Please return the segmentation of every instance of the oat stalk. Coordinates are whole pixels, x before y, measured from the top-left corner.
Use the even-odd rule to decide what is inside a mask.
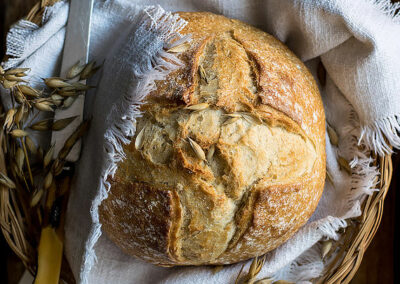
[[[29,157],[26,148],[25,142],[23,138],[20,138],[20,139],[23,149],[24,154],[27,167],[29,176],[29,179],[32,186],[34,185],[34,181],[30,164],[29,159]],[[20,128],[19,124],[17,124],[18,129]]]
[[[30,80],[26,76],[29,70],[28,68],[16,68],[5,70],[0,65],[0,85],[7,90],[11,103],[11,109],[4,110],[0,104],[1,111],[0,116],[0,147],[4,147],[2,152],[4,161],[4,168],[0,174],[0,184],[6,188],[8,196],[14,195],[9,202],[15,202],[10,210],[4,212],[12,219],[18,218],[16,227],[12,224],[6,224],[13,229],[17,228],[18,232],[13,232],[19,239],[8,241],[12,247],[23,247],[23,254],[37,253],[38,234],[34,231],[49,219],[49,212],[46,208],[54,204],[44,204],[48,197],[53,185],[57,182],[57,176],[63,172],[65,161],[58,159],[51,161],[53,157],[46,157],[47,168],[42,166],[44,157],[43,152],[47,153],[49,149],[43,149],[33,141],[29,135],[32,130],[61,130],[69,125],[75,118],[68,118],[55,121],[35,122],[40,113],[56,111],[56,109],[65,108],[71,105],[77,96],[83,94],[92,87],[80,82],[73,82],[67,79],[55,77],[43,79],[43,90],[30,85]],[[84,123],[85,127],[80,126],[67,141],[69,147],[63,147],[65,156],[87,129],[88,123]],[[86,69],[86,79],[94,74],[100,67],[93,64],[88,67],[88,65],[75,67],[68,75],[78,77],[85,67]],[[58,198],[61,193],[55,193],[53,197]]]

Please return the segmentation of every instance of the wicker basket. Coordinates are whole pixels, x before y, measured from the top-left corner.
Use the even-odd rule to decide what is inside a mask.
[[[384,201],[389,188],[393,170],[391,155],[387,155],[383,157],[376,157],[375,162],[380,171],[380,178],[377,186],[380,190],[369,196],[365,200],[363,204],[363,213],[360,217],[350,220],[349,225],[343,234],[341,239],[333,244],[331,252],[338,251],[339,252],[321,277],[315,279],[314,283],[349,283],[355,274],[360,265],[365,252],[372,240],[379,226],[382,217]],[[5,188],[1,188],[0,195],[0,218],[1,230],[5,239],[11,248],[21,260],[29,271],[34,274],[36,267],[36,243],[31,240],[38,239],[39,229],[35,232],[27,222],[27,207],[23,200],[12,190]],[[42,0],[33,7],[25,19],[40,24],[42,14],[45,7],[52,5],[59,0]],[[68,283],[73,283],[74,281],[67,263],[64,258],[63,264],[63,268],[61,277]],[[5,170],[4,149],[5,146],[1,144],[3,132],[0,132],[0,171]],[[5,112],[0,104],[0,115]]]

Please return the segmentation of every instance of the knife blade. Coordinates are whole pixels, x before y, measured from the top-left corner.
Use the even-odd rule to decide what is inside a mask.
[[[64,45],[61,67],[60,77],[65,78],[67,73],[71,67],[80,61],[83,64],[88,62],[90,38],[90,26],[94,0],[71,0],[70,3],[68,20],[66,30],[66,35]],[[52,132],[51,144],[54,145],[54,158],[56,158],[63,145],[66,140],[83,121],[84,101],[85,100],[84,95],[79,95],[70,107],[65,109],[59,109],[55,111],[54,121],[65,118],[77,116],[75,120],[62,130]],[[73,163],[79,159],[81,147],[81,143],[79,140],[71,150],[66,160]]]

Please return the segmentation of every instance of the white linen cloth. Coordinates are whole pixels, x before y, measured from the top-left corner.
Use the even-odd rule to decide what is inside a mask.
[[[327,181],[322,199],[311,219],[292,239],[267,255],[266,263],[260,273],[259,278],[267,277],[305,283],[322,274],[325,263],[321,260],[319,239],[338,238],[337,229],[347,226],[345,219],[360,215],[360,201],[375,190],[376,169],[370,165],[370,148],[380,154],[390,152],[390,146],[399,148],[400,82],[400,31],[399,18],[393,15],[400,5],[393,5],[388,1],[356,0],[259,0],[249,1],[207,0],[203,1],[163,0],[127,0],[99,1],[95,3],[93,14],[90,57],[100,61],[106,59],[102,73],[92,78],[92,83],[98,82],[98,88],[86,95],[86,116],[92,116],[92,127],[84,141],[83,150],[69,204],[66,229],[66,254],[78,283],[233,283],[243,263],[228,266],[216,274],[208,267],[162,268],[151,265],[124,254],[101,233],[101,226],[98,222],[97,206],[106,195],[107,185],[103,179],[115,170],[115,163],[124,156],[118,150],[121,143],[127,143],[125,136],[134,133],[131,121],[140,114],[131,102],[138,102],[152,86],[152,80],[165,76],[166,72],[152,68],[149,59],[158,59],[154,63],[165,66],[168,71],[178,67],[178,62],[170,64],[159,60],[166,55],[162,50],[172,35],[176,35],[182,22],[169,16],[166,25],[156,25],[157,19],[153,22],[154,31],[139,35],[138,28],[144,5],[159,4],[168,11],[208,11],[239,19],[256,26],[274,35],[289,46],[306,64],[314,75],[320,60],[328,72],[326,85],[320,87],[328,122],[337,130],[340,140],[339,147],[332,146],[327,136],[327,168],[334,180],[334,186]],[[42,28],[23,20],[14,26],[8,35],[7,53],[15,57],[2,65],[6,68],[21,66],[32,67],[31,78],[47,77],[58,73],[68,12],[67,3],[59,3],[45,11]],[[340,169],[337,160],[338,154],[352,161],[353,171],[352,177]],[[138,62],[138,56],[146,46],[152,55]],[[3,102],[7,104],[5,90],[1,90]],[[162,10],[155,9],[148,12],[153,16]],[[159,28],[167,26],[171,29],[160,32]],[[359,150],[358,144],[365,145],[364,150]],[[109,150],[106,155],[104,147]]]

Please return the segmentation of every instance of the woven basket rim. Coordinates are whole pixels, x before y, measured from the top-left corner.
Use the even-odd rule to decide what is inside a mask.
[[[377,181],[379,190],[366,198],[362,205],[362,216],[350,220],[351,224],[347,227],[340,240],[334,243],[331,250],[340,249],[335,258],[325,270],[321,277],[314,279],[314,283],[349,283],[356,273],[361,263],[364,254],[376,233],[381,221],[386,196],[388,192],[393,172],[391,153],[382,157],[374,156],[375,164],[379,169],[380,173],[380,177]],[[24,222],[18,210],[15,210],[19,205],[15,197],[11,194],[9,189],[2,188],[0,195],[0,221],[1,229],[6,240],[10,247],[21,260],[27,269],[34,275],[36,256],[34,250],[28,243],[21,228]],[[54,4],[60,0],[40,0],[29,12],[25,19],[33,22],[37,24],[41,24],[41,18],[45,8]],[[5,168],[3,148],[0,146],[0,168]],[[0,137],[0,141],[3,134],[1,131]]]

